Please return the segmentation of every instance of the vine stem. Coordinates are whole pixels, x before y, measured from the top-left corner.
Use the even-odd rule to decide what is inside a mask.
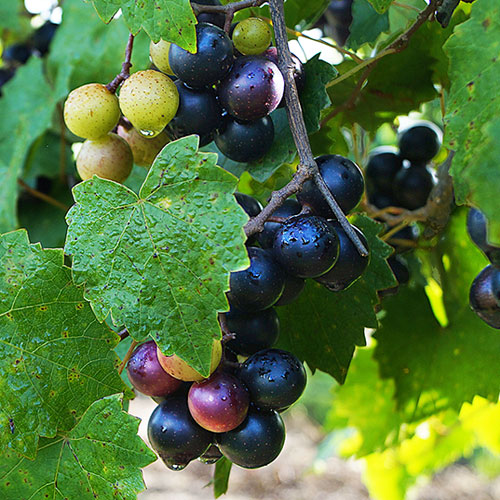
[[[26,191],[33,196],[42,200],[66,212],[71,208],[58,200],[54,198],[31,187],[21,179],[16,180],[20,186]]]
[[[134,39],[134,35],[129,34],[129,36],[125,52],[125,58],[122,64],[122,68],[120,72],[111,82],[106,85],[106,87],[110,92],[115,93],[118,88],[130,75],[130,69],[132,66],[131,60],[133,48]]]
[[[121,375],[126,365],[130,359],[135,348],[138,344],[139,343],[134,340],[131,344],[123,360],[118,369],[118,373]]]

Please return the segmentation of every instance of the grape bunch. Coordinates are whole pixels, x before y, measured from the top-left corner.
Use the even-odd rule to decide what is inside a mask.
[[[471,286],[469,298],[471,307],[476,314],[491,327],[500,329],[500,247],[492,245],[488,242],[487,226],[488,222],[484,214],[479,210],[475,208],[470,208],[467,219],[467,230],[471,239],[480,250],[486,255],[491,263],[483,269],[474,280]]]

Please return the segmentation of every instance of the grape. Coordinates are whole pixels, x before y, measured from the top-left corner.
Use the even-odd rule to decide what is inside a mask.
[[[14,70],[10,69],[0,68],[0,97],[2,96],[3,92],[2,93],[2,88],[14,75],[15,74]]]
[[[222,81],[219,87],[219,97],[222,105],[230,115],[240,120],[249,121],[267,116],[276,109],[283,96],[284,90],[284,79],[278,67],[271,61],[261,56],[245,56],[237,59],[231,71],[226,79]]]
[[[188,394],[188,407],[193,418],[200,426],[214,433],[226,432],[234,429],[242,423],[247,414],[250,401],[249,393],[241,381],[232,374],[218,371],[213,374],[209,379],[193,383]]]
[[[272,248],[276,231],[281,227],[281,223],[273,222],[266,222],[262,231],[258,235],[259,244],[264,248]],[[302,208],[300,204],[295,199],[287,198],[284,203],[273,212],[272,216],[275,217],[287,218],[299,214]]]
[[[171,397],[155,408],[148,422],[148,438],[151,445],[168,467],[174,470],[181,470],[192,460],[201,456],[212,443],[212,433],[200,427],[190,415],[187,402],[185,397]]]
[[[5,63],[15,66],[25,64],[31,56],[32,52],[31,48],[28,44],[24,43],[15,43],[8,46],[3,50],[2,54],[2,58]]]
[[[404,168],[396,175],[394,183],[394,191],[398,205],[409,210],[414,210],[424,206],[434,185],[434,179],[432,173],[426,168],[411,166],[408,168]]]
[[[335,231],[339,242],[339,253],[337,261],[329,271],[315,280],[326,286],[329,290],[336,291],[340,291],[346,289],[358,279],[364,272],[369,262],[369,256],[361,256],[347,234],[342,227],[337,221],[333,221],[331,224]],[[352,227],[366,248],[368,248],[368,243],[363,233],[357,227],[353,226]]]
[[[272,253],[263,249],[255,247],[248,247],[248,253],[250,260],[250,265],[246,270],[230,273],[230,290],[228,293],[228,299],[231,305],[241,310],[249,312],[262,310],[271,307],[279,298],[284,288],[284,276],[283,272],[273,258]]]
[[[388,243],[393,246],[398,253],[402,253],[411,250],[413,246],[398,243],[398,242],[394,240],[406,240],[411,242],[415,242],[419,237],[419,233],[417,227],[412,225],[408,225],[395,233],[389,238]]]
[[[408,283],[410,276],[408,267],[404,261],[397,255],[392,255],[386,260],[393,273],[398,283],[396,286],[383,290],[378,291],[379,298],[382,298],[396,294],[399,290],[399,286]]]
[[[249,390],[252,402],[261,409],[272,409],[276,410],[285,409],[298,400],[305,388],[307,380],[306,372],[303,365],[292,353],[278,349],[267,349],[251,355],[243,364],[240,371],[240,377]]]
[[[138,71],[131,75],[121,87],[119,98],[120,107],[123,114],[141,134],[148,138],[153,138],[160,134],[176,113],[179,105],[179,96],[176,86],[170,78],[162,73],[152,70]]]
[[[197,88],[209,86],[215,84],[226,76],[230,70],[233,64],[233,53],[232,42],[224,31],[220,27],[205,23],[200,23],[196,25],[197,41],[197,52],[193,54],[183,49],[176,45],[172,45],[170,49],[169,56],[170,65],[175,75],[190,87]]]
[[[305,280],[301,278],[294,276],[285,273],[285,285],[284,290],[279,300],[275,304],[275,306],[284,306],[290,304],[298,298],[305,286]]]
[[[471,208],[468,213],[467,220],[467,230],[471,239],[485,254],[494,265],[500,265],[500,247],[489,244],[487,237],[487,220],[484,214],[479,210],[475,208]]]
[[[39,28],[35,31],[32,38],[33,46],[40,54],[43,57],[48,51],[52,40],[59,26],[60,25],[47,21]]]
[[[76,161],[76,165],[78,173],[82,180],[86,180],[96,175],[102,178],[120,182],[125,181],[130,174],[133,166],[133,154],[128,144],[123,138],[116,134],[110,132],[106,135],[96,140],[86,140],[83,144],[78,154]]]
[[[205,464],[210,465],[215,463],[219,461],[223,456],[219,449],[218,448],[214,443],[199,457],[199,461]]]
[[[299,215],[290,218],[276,231],[273,249],[277,260],[289,274],[303,278],[315,278],[329,271],[333,266],[337,258],[339,250],[339,244],[335,232],[324,218],[307,215]]]
[[[268,24],[264,21],[258,18],[250,17],[238,23],[235,27],[232,35],[232,39],[235,47],[241,54],[248,55],[255,55],[263,53],[269,46],[272,39],[271,30]]]
[[[353,0],[332,0],[324,14],[327,24],[325,27],[325,34],[334,39],[340,46],[344,46],[350,34],[350,26],[352,22],[352,6]]]
[[[192,368],[183,360],[176,355],[166,356],[158,348],[157,353],[159,362],[163,369],[174,378],[185,381],[200,381],[205,378],[198,372]],[[220,341],[214,340],[213,344],[210,370],[210,374],[214,372],[220,362],[222,354],[222,346]]]
[[[172,43],[162,40],[161,39],[158,43],[150,42],[150,48],[149,48],[151,60],[156,67],[162,72],[168,75],[174,75],[173,71],[170,66],[169,59],[169,50]]]
[[[159,363],[157,355],[157,347],[154,341],[149,341],[140,345],[134,350],[130,359],[127,365],[127,373],[130,381],[135,388],[142,393],[149,396],[162,397],[173,393],[181,386],[182,382],[172,377],[164,371]]]
[[[224,155],[232,160],[239,162],[249,162],[258,160],[266,154],[270,149],[273,143],[274,137],[274,127],[271,117],[266,117],[247,123],[242,123],[229,117],[224,122],[224,127],[215,134],[215,142],[217,146]]]
[[[392,194],[394,178],[401,169],[403,165],[403,160],[394,148],[380,147],[372,151],[367,165],[365,171],[365,176],[368,192],[376,192],[384,195],[391,196]]]
[[[214,90],[210,88],[196,89],[191,89],[179,80],[175,82],[179,95],[179,107],[176,115],[170,122],[167,127],[167,131],[173,138],[177,139],[192,134],[196,134],[200,136],[200,148],[212,141],[212,134],[222,123],[222,110],[217,100],[216,94]]]
[[[500,329],[500,270],[494,266],[488,265],[483,269],[473,281],[470,291],[470,305],[474,312],[485,322],[493,328]]]
[[[273,346],[276,342],[279,336],[279,319],[276,311],[272,308],[260,311],[249,313],[243,312],[232,307],[226,315],[227,323],[230,332],[235,334],[236,338],[228,342],[227,346],[236,353],[246,356],[253,354],[259,351]]]
[[[103,137],[116,126],[120,117],[120,112],[118,100],[114,94],[107,89],[105,85],[95,83],[85,85],[74,90],[68,95],[64,105],[64,119],[67,126],[71,132],[78,136],[88,139],[97,139]]]
[[[224,28],[225,22],[225,14],[211,13],[203,12],[198,15],[197,19],[199,23],[207,23],[215,25],[221,28]],[[220,0],[196,0],[195,4],[196,3],[203,5],[211,5],[218,6],[222,5]]]
[[[351,211],[360,201],[364,191],[364,181],[362,172],[356,164],[350,160],[339,155],[324,155],[315,159],[317,163],[320,173],[330,191],[334,196],[344,213]],[[303,186],[302,190],[297,194],[297,198],[301,204],[306,204],[310,206],[317,215],[330,218],[334,217],[332,210],[315,184],[313,180],[308,180]]]
[[[251,196],[242,193],[236,192],[235,196],[238,203],[243,209],[249,217],[254,217],[260,213],[262,209],[262,205],[256,199]]]
[[[442,138],[442,133],[437,126],[430,122],[421,122],[410,127],[401,133],[399,140],[400,153],[401,157],[409,160],[412,164],[425,166],[425,164],[437,155],[441,146]]]
[[[240,426],[229,432],[216,435],[216,441],[223,454],[232,462],[241,467],[251,469],[262,467],[275,460],[283,448],[285,437],[285,427],[279,414],[274,411],[264,411],[254,408],[250,408],[246,419]]]
[[[162,132],[157,136],[151,139],[146,138],[142,135],[138,133],[134,127],[127,128],[120,124],[118,127],[117,133],[126,140],[132,150],[134,162],[136,165],[149,168],[152,164],[158,154],[169,141],[168,135],[164,132]]]
[[[374,192],[369,194],[368,199],[369,197],[369,202],[377,208],[382,209],[391,206],[397,206],[397,202],[394,199],[392,195],[388,195],[376,192]]]

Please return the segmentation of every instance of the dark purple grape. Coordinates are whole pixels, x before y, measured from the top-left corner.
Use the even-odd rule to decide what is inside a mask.
[[[500,266],[500,247],[492,245],[488,242],[487,233],[487,228],[488,222],[484,214],[479,210],[475,208],[471,208],[468,213],[467,220],[467,230],[471,239],[479,249],[481,249],[488,258],[492,264]]]
[[[409,251],[413,249],[412,244],[405,245],[403,241],[397,241],[400,240],[405,240],[408,242],[415,242],[418,240],[419,234],[418,228],[414,225],[408,225],[395,233],[389,238],[387,242],[393,247],[397,253],[403,253]]]
[[[485,322],[493,328],[500,329],[500,270],[492,265],[488,265],[480,272],[471,285],[469,298],[471,307],[476,314]]]
[[[284,87],[284,79],[279,69],[272,61],[261,56],[246,56],[237,58],[229,75],[220,84],[218,93],[222,105],[231,116],[243,121],[252,121],[269,115],[278,105],[283,97]]]
[[[5,63],[13,65],[21,65],[26,63],[30,57],[32,53],[32,49],[28,44],[24,43],[15,43],[4,48],[2,54],[2,58]]]
[[[181,470],[191,461],[201,456],[212,443],[213,434],[199,426],[192,417],[189,411],[186,396],[168,398],[153,411],[148,423],[148,438],[151,445],[168,467],[174,470]]]
[[[226,315],[227,325],[231,333],[235,334],[236,338],[228,342],[227,345],[231,350],[240,355],[248,356],[262,350],[273,346],[276,342],[279,336],[279,319],[276,312],[272,307],[263,311],[248,313],[232,308]]]
[[[403,160],[399,154],[391,148],[381,147],[371,152],[369,160],[364,173],[368,191],[372,193],[376,192],[384,195],[391,196],[393,191],[393,184],[395,176],[401,169],[403,165]]]
[[[179,105],[177,113],[167,126],[167,133],[174,139],[178,139],[192,134],[196,134],[200,136],[200,147],[201,147],[211,142],[213,132],[222,125],[223,120],[222,115],[222,110],[218,102],[214,89],[208,88],[197,89],[189,88],[179,80],[175,82],[179,95]]]
[[[223,14],[203,12],[198,15],[197,19],[199,23],[207,23],[215,25],[221,28],[224,28],[225,20],[225,15]],[[203,5],[211,5],[218,6],[222,5],[220,0],[197,0],[193,3],[197,3]]]
[[[305,279],[301,278],[287,274],[285,276],[285,287],[282,294],[280,298],[276,303],[275,306],[284,306],[289,304],[295,301],[300,295],[305,286]]]
[[[233,64],[233,53],[232,42],[224,31],[220,28],[211,24],[203,23],[196,24],[197,40],[197,53],[193,54],[182,48],[176,45],[172,44],[169,51],[169,63],[175,75],[181,80],[189,86],[195,88],[210,86],[222,79],[228,74]]]
[[[3,85],[9,81],[14,75],[15,71],[11,69],[1,68],[0,69],[0,98],[3,94],[2,89]]]
[[[59,25],[48,21],[35,31],[32,37],[33,47],[38,51],[41,56],[44,56],[49,50],[50,45]]]
[[[235,196],[238,203],[243,209],[249,217],[254,217],[258,215],[262,210],[262,206],[258,200],[249,195],[237,192],[236,191]]]
[[[271,117],[265,117],[251,122],[245,123],[240,122],[227,116],[223,128],[216,133],[215,138],[215,142],[220,151],[227,157],[238,162],[250,162],[258,160],[264,156],[270,149],[273,143],[274,137],[274,127]]]
[[[411,166],[408,168],[404,168],[396,175],[394,183],[394,192],[398,205],[409,210],[414,210],[423,207],[426,203],[429,195],[434,185],[434,179],[432,174],[426,167],[419,167]]]
[[[278,349],[267,349],[251,355],[243,364],[240,370],[240,377],[250,392],[251,401],[258,407],[262,409],[269,409],[280,410],[288,407],[298,400],[306,387],[307,377],[303,364],[292,353]]]
[[[230,373],[218,371],[205,380],[193,383],[188,395],[188,407],[193,418],[200,426],[209,431],[216,433],[226,432],[235,429],[243,422],[247,414],[250,402],[248,390],[240,380]]]
[[[336,291],[340,291],[346,289],[358,279],[364,272],[369,262],[370,256],[361,256],[347,234],[342,227],[336,220],[330,223],[335,230],[339,243],[339,253],[338,258],[333,267],[326,273],[315,279],[320,283],[326,286],[329,290]],[[363,233],[357,227],[352,226],[355,231],[366,248],[369,248],[368,243]]]
[[[364,191],[364,181],[362,172],[356,164],[350,160],[339,155],[324,155],[315,159],[319,168],[320,173],[329,189],[344,212],[348,214],[360,201]],[[329,218],[335,218],[332,210],[315,184],[313,180],[308,180],[303,186],[302,190],[297,194],[297,198],[301,204],[308,204],[314,211],[318,215]]]
[[[325,35],[332,37],[341,47],[345,44],[350,34],[350,26],[352,22],[352,4],[353,0],[332,0],[324,14],[327,24],[325,27]]]
[[[412,164],[424,166],[428,162],[437,155],[441,146],[442,134],[437,126],[430,122],[421,122],[408,128],[402,132],[399,138],[399,145],[401,157],[409,160]]]
[[[376,192],[369,194],[368,198],[370,203],[376,207],[376,208],[383,209],[390,206],[397,206],[397,202],[394,199],[392,195],[388,195]]]
[[[281,224],[276,222],[266,222],[261,233],[258,234],[258,241],[262,248],[272,248],[276,231],[281,227]],[[272,216],[275,217],[287,218],[299,214],[302,208],[299,202],[293,199],[288,198],[284,203],[273,212]]]
[[[271,252],[257,247],[248,247],[248,253],[250,260],[250,265],[246,270],[230,273],[230,290],[228,293],[228,299],[232,307],[249,312],[263,310],[272,306],[279,298],[283,292],[285,279],[283,271],[275,261]]]
[[[172,377],[163,370],[158,360],[157,353],[157,347],[155,341],[149,341],[140,345],[134,350],[130,359],[127,365],[127,372],[129,380],[136,389],[145,395],[159,397],[166,396],[175,392],[180,388],[182,382]]]
[[[229,432],[216,435],[216,441],[223,454],[232,462],[241,467],[251,469],[262,467],[274,461],[282,450],[285,439],[285,427],[279,414],[274,411],[265,411],[254,408],[250,408],[246,419],[239,427]]]
[[[393,273],[398,283],[398,284],[393,287],[383,290],[378,291],[379,298],[382,298],[396,294],[398,291],[400,286],[409,283],[410,275],[408,267],[404,261],[397,255],[392,255],[386,260]]]
[[[276,259],[288,274],[303,278],[312,278],[320,276],[332,268],[338,256],[339,246],[335,232],[326,220],[320,217],[305,215],[298,215],[290,218],[276,231],[273,249]]]
[[[214,464],[220,460],[223,456],[218,447],[214,444],[213,444],[199,457],[199,461],[205,464],[209,465]]]

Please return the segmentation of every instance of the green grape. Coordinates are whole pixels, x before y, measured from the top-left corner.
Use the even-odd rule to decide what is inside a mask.
[[[102,178],[112,180],[118,182],[123,182],[129,175],[133,166],[133,157],[132,152],[127,142],[123,138],[116,134],[111,132],[106,135],[95,140],[86,140],[81,148],[76,161],[77,170],[82,180],[86,180],[96,175]]]
[[[153,70],[136,72],[127,79],[120,90],[119,103],[123,114],[143,136],[153,138],[160,134],[176,113],[179,105],[179,97],[177,89],[172,80],[164,74]]]
[[[192,368],[184,361],[176,355],[166,356],[158,348],[157,352],[158,360],[163,369],[171,376],[180,380],[187,381],[199,381],[204,380],[204,377],[198,372]],[[212,354],[210,370],[210,374],[212,374],[220,363],[222,355],[222,345],[220,341],[214,341],[212,350]]]
[[[263,53],[270,45],[272,37],[271,36],[271,30],[268,24],[259,18],[252,17],[239,22],[234,29],[232,37],[233,43],[236,49],[243,55],[257,55]]]
[[[113,129],[118,122],[120,115],[120,111],[117,97],[107,89],[105,85],[95,83],[82,86],[72,91],[68,96],[64,105],[64,119],[67,126],[71,132],[78,136],[88,139],[96,139],[105,135]]]
[[[150,46],[150,58],[153,63],[159,70],[168,75],[174,75],[169,63],[169,51],[171,43],[163,40],[161,40],[156,44],[151,41]]]
[[[127,141],[132,151],[135,165],[149,168],[158,154],[170,140],[168,136],[164,131],[154,138],[149,139],[138,133],[136,129],[132,127],[128,129],[120,124],[118,127],[117,133]]]

